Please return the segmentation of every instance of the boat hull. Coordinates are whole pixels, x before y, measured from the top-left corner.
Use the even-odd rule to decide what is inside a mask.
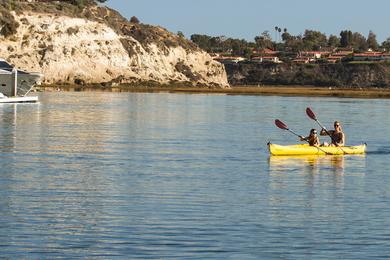
[[[0,92],[7,96],[19,96],[21,97],[26,96],[35,85],[40,85],[43,78],[43,74],[36,72],[29,72],[22,70],[17,69],[6,61],[0,58]],[[16,93],[14,88],[15,84],[17,86]]]
[[[36,96],[26,96],[24,97],[12,97],[0,98],[0,104],[5,103],[34,103],[38,102],[38,97]]]
[[[281,155],[334,155],[357,154],[364,154],[366,150],[366,144],[359,145],[355,146],[333,147],[319,147],[309,146],[308,144],[288,145],[280,145],[268,143],[268,147],[270,152],[270,154],[278,156]]]

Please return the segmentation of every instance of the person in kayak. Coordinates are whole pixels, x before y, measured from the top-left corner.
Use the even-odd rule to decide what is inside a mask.
[[[320,133],[321,136],[324,136],[329,135],[331,138],[331,143],[330,145],[326,145],[324,142],[324,146],[336,146],[336,147],[345,145],[345,134],[343,133],[341,125],[339,121],[335,121],[334,124],[334,130],[330,130],[322,129]]]
[[[320,141],[318,136],[317,133],[316,129],[311,129],[310,132],[309,136],[305,137],[304,136],[300,136],[301,141],[306,141],[308,142],[310,146],[316,146],[316,147],[320,146]]]

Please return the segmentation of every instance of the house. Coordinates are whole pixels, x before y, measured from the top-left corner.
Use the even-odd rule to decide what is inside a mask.
[[[383,53],[383,59],[386,61],[390,61],[390,53],[389,52],[387,53]]]
[[[330,55],[330,52],[326,51],[303,51],[298,53],[298,57],[303,58],[303,57],[312,59],[317,60],[315,59],[320,59],[326,57]]]
[[[298,64],[303,64],[310,63],[311,61],[311,59],[309,58],[300,58],[298,57],[295,59],[291,61]]]
[[[259,57],[254,57],[250,60],[252,61],[260,63],[266,62],[271,63],[282,63],[282,61],[280,61],[278,57],[274,56],[257,56]]]
[[[245,58],[237,56],[214,56],[213,59],[223,64],[233,63],[237,63],[245,60]]]
[[[258,51],[254,50],[253,53],[253,55],[256,56],[277,56],[279,53],[279,51],[275,51],[271,49],[267,48],[263,48],[265,49],[257,50]]]
[[[327,57],[331,54],[330,53],[329,51],[302,51],[298,53],[296,59],[293,60],[293,62],[298,63],[312,63],[316,62],[320,59],[322,59]]]
[[[335,63],[340,62],[342,58],[341,57],[333,56],[332,55],[330,56],[325,60],[329,63]]]
[[[282,63],[277,55],[279,54],[279,51],[275,51],[271,49],[267,48],[265,48],[263,49],[258,51],[254,51],[252,57],[251,56],[251,61],[260,63],[264,62],[275,63]]]
[[[342,61],[342,59],[343,59],[353,54],[353,52],[351,51],[340,51],[332,53],[326,58],[326,60],[329,63],[334,63]]]
[[[384,59],[383,54],[382,52],[366,51],[368,52],[361,53],[357,53],[353,54],[352,60],[355,61],[369,61],[374,62],[383,61]]]

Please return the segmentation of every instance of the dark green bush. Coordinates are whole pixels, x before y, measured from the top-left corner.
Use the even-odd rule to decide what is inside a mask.
[[[8,37],[15,34],[17,31],[18,26],[19,28],[19,24],[9,12],[6,8],[2,7],[0,7],[0,35],[7,37]]]

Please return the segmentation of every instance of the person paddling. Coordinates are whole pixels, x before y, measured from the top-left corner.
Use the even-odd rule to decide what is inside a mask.
[[[322,129],[320,133],[321,136],[324,136],[329,135],[331,138],[331,142],[330,146],[344,146],[345,144],[345,134],[343,133],[341,125],[339,121],[335,121],[334,124],[334,130],[330,130]]]
[[[316,129],[311,129],[310,132],[309,136],[305,137],[303,136],[299,136],[301,140],[302,141],[306,141],[308,142],[310,146],[316,146],[316,147],[320,146],[320,141],[318,136],[317,133]]]

